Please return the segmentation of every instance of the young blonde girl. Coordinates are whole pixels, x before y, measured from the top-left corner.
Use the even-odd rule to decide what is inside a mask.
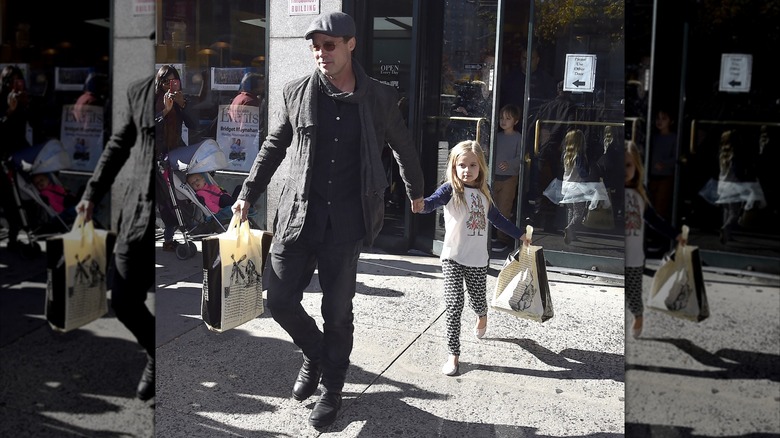
[[[563,144],[562,160],[564,169],[562,190],[565,199],[569,186],[576,192],[581,192],[578,183],[587,181],[589,174],[589,165],[585,149],[585,136],[582,130],[576,129],[572,129],[566,133]],[[566,203],[567,213],[567,225],[564,231],[564,242],[567,244],[576,239],[576,231],[582,222],[585,212],[586,202],[580,202]]]
[[[645,172],[640,151],[633,141],[628,140],[625,144],[625,280],[626,304],[633,317],[632,332],[633,337],[637,338],[641,335],[643,323],[642,281],[645,265],[645,255],[644,244],[645,224],[672,240],[676,240],[681,243],[686,243],[681,235],[656,212],[650,203],[643,181]]]
[[[487,181],[487,167],[484,152],[476,141],[462,141],[451,150],[447,164],[446,181],[429,197],[424,200],[424,209],[419,213],[430,213],[439,207],[444,207],[445,235],[442,251],[440,256],[444,278],[444,294],[446,309],[446,331],[449,357],[442,367],[442,373],[449,376],[457,374],[459,367],[461,318],[464,305],[464,280],[469,300],[469,304],[477,317],[474,333],[477,338],[482,338],[486,332],[487,322],[486,278],[489,261],[488,248],[488,221],[500,230],[515,239],[527,240],[523,232],[501,214],[494,204]]]

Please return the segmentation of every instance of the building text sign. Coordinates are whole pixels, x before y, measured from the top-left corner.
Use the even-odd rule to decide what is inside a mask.
[[[319,0],[288,0],[288,11],[289,15],[319,15],[320,13]]]
[[[749,92],[751,83],[752,55],[748,54],[727,54],[723,53],[721,59],[719,87],[719,91],[730,92]]]
[[[596,64],[596,55],[588,54],[566,54],[565,72],[563,90],[573,92],[593,92],[594,88]]]

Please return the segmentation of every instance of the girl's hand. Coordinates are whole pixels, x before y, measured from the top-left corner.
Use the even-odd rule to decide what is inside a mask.
[[[685,239],[681,233],[676,236],[676,241],[681,245],[686,245],[687,243],[687,239]]]
[[[526,235],[528,234],[524,234],[517,240],[520,240],[523,245],[528,245],[530,246],[532,242],[531,243],[531,239]]]

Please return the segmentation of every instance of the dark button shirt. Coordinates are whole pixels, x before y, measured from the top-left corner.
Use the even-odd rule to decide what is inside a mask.
[[[317,134],[313,159],[313,170],[307,214],[302,233],[305,238],[324,241],[328,232],[328,240],[335,242],[344,242],[362,239],[365,234],[361,197],[361,154],[360,150],[361,132],[358,105],[335,100],[320,91],[318,96],[317,113]]]

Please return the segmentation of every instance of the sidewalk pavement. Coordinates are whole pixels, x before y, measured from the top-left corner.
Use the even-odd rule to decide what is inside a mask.
[[[354,300],[355,342],[344,390],[344,404],[335,423],[324,431],[323,436],[353,437],[426,436],[460,437],[527,436],[623,436],[624,427],[623,295],[622,278],[592,278],[550,272],[550,279],[556,317],[542,324],[490,310],[487,337],[478,341],[473,334],[475,317],[467,307],[463,317],[460,374],[454,378],[441,375],[440,368],[446,358],[442,280],[439,258],[423,254],[394,255],[370,250],[361,255],[358,268],[358,289]],[[301,352],[266,312],[249,323],[220,334],[209,331],[199,317],[202,277],[200,255],[182,262],[171,253],[158,252],[157,327],[158,353],[158,379],[156,426],[158,436],[212,437],[319,436],[321,432],[308,425],[308,417],[319,393],[302,403],[291,399],[291,389],[302,360]],[[305,291],[303,304],[321,325],[319,285],[316,276]],[[488,290],[492,293],[496,271],[488,279]]]
[[[311,428],[306,421],[320,391],[303,403],[291,399],[291,388],[301,363],[301,353],[267,312],[250,322],[221,334],[210,332],[200,318],[202,267],[199,253],[184,261],[157,246],[157,292],[148,295],[157,315],[157,398],[149,404],[134,399],[134,389],[145,360],[131,336],[111,314],[69,334],[54,333],[43,320],[45,275],[30,275],[42,266],[0,257],[3,271],[0,352],[1,357],[0,436],[73,437],[148,437],[154,424],[157,437],[471,437],[565,437],[668,436],[770,436],[780,433],[780,350],[780,282],[777,277],[705,271],[712,316],[701,323],[677,320],[653,311],[647,312],[643,339],[624,341],[625,310],[622,277],[548,266],[555,317],[541,324],[490,309],[487,336],[479,341],[472,334],[475,317],[464,308],[460,373],[452,378],[439,372],[446,356],[441,273],[438,257],[414,252],[401,255],[369,250],[360,256],[355,312],[355,342],[342,405],[337,421],[324,431]],[[304,305],[321,325],[317,274],[304,293]],[[502,259],[491,259],[487,291],[491,294]]]

